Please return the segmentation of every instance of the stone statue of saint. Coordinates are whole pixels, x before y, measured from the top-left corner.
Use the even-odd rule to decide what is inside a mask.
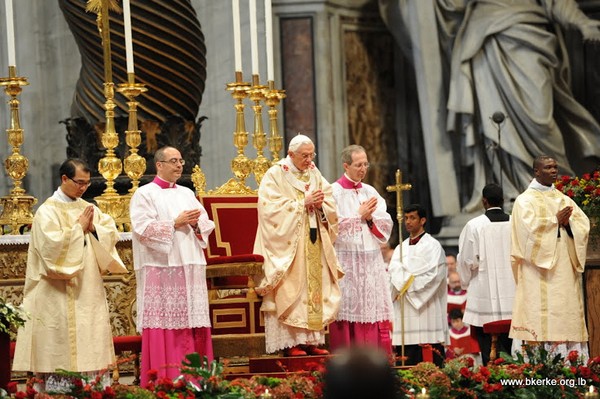
[[[529,185],[531,166],[536,155],[548,154],[557,160],[565,174],[588,171],[597,164],[600,151],[600,126],[590,113],[574,99],[570,89],[569,61],[564,36],[564,29],[578,29],[586,40],[600,40],[599,21],[589,19],[572,0],[379,0],[382,17],[414,61],[417,78],[423,130],[432,135],[434,142],[445,143],[449,140],[455,144],[429,151],[427,162],[434,155],[441,174],[456,176],[459,200],[454,202],[445,195],[454,193],[447,183],[439,189],[453,209],[433,206],[436,216],[452,215],[453,211],[471,212],[481,205],[481,187],[492,181],[502,184],[508,198],[513,198]],[[437,61],[439,68],[427,65]],[[490,118],[496,113],[496,124]],[[459,154],[451,148],[460,148]]]

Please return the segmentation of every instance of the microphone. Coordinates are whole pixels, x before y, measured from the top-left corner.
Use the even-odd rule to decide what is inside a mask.
[[[491,118],[494,123],[498,124],[502,123],[505,119],[505,117],[504,113],[500,111],[495,111],[497,112],[494,112]]]

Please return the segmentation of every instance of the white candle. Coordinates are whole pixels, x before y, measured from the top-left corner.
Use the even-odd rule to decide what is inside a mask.
[[[256,4],[256,0],[249,0],[250,22],[251,44],[252,73],[254,75],[259,75],[258,52],[257,22]]]
[[[265,27],[266,43],[267,65],[267,81],[274,81],[274,71],[273,48],[273,32],[272,9],[272,4],[271,0],[264,0],[265,8]]]
[[[13,4],[12,0],[5,0],[5,10],[6,16],[7,36],[8,58],[8,66],[16,66],[15,43],[14,29],[13,10]]]
[[[124,23],[125,43],[126,55],[127,73],[134,73],[134,60],[132,42],[131,16],[130,7],[130,0],[123,0],[123,11]]]
[[[234,47],[235,67],[235,71],[242,72],[241,32],[240,17],[239,0],[232,0],[233,31],[234,37]]]

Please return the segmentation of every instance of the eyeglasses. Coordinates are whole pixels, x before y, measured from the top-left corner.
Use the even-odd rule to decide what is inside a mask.
[[[298,155],[304,160],[310,160],[314,159],[317,155],[316,153],[305,154],[301,154],[295,153]]]
[[[368,162],[363,162],[365,163],[354,164],[350,165],[358,169],[364,168],[368,168],[370,167],[370,163]]]
[[[83,188],[84,187],[88,187],[91,185],[91,181],[84,181],[86,182],[74,180],[73,178],[67,176],[68,178],[69,179],[79,186],[79,187]]]
[[[173,165],[177,165],[178,163],[182,165],[182,166],[185,165],[185,160],[183,159],[174,158],[164,161],[157,161],[160,162],[165,163],[169,163]]]

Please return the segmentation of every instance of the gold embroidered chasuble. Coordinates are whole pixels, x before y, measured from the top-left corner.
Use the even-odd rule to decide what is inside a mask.
[[[511,217],[512,231],[511,260],[516,283],[516,289],[510,337],[524,340],[537,341],[584,342],[588,340],[588,336],[585,321],[582,286],[582,274],[584,270],[589,229],[589,221],[586,215],[571,199],[554,188],[542,191],[530,187],[516,198]],[[568,223],[574,237],[570,237],[564,227],[559,228],[556,213],[566,206],[573,206],[573,212]]]
[[[115,359],[108,306],[102,276],[105,271],[120,273],[127,272],[114,248],[119,235],[112,218],[94,206],[94,223],[97,239],[90,233],[85,234],[77,220],[89,203],[81,199],[71,202],[62,202],[52,197],[42,204],[35,214],[30,237],[23,306],[32,316],[19,331],[13,365],[13,370],[51,373],[58,369],[80,372],[101,370],[114,363]]]
[[[269,169],[263,178],[259,190],[258,212],[259,222],[254,251],[264,256],[263,274],[259,278],[256,290],[263,298],[262,311],[277,318],[278,322],[290,327],[313,331],[319,331],[335,319],[341,298],[338,281],[343,275],[335,254],[333,243],[337,235],[337,214],[331,186],[314,166],[304,173],[294,173],[285,159]],[[304,204],[305,193],[320,189],[326,194],[321,211],[308,212]],[[316,242],[312,242],[309,234],[311,225],[317,229]]]

